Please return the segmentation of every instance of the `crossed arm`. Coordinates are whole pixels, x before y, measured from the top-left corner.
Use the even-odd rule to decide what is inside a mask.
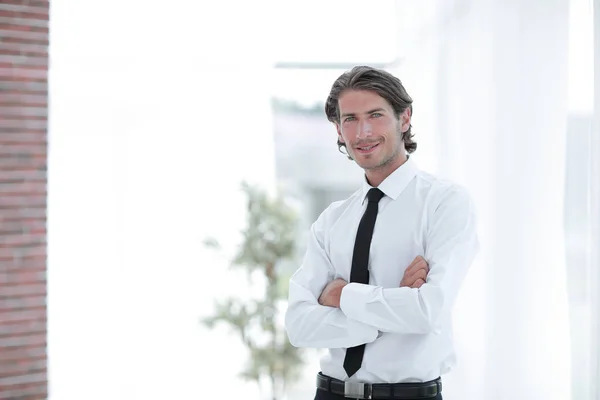
[[[331,307],[319,304],[318,299],[327,283],[334,281],[335,271],[324,249],[322,240],[323,234],[321,221],[317,220],[311,228],[305,257],[303,263],[290,280],[288,308],[285,317],[286,330],[291,344],[297,347],[320,348],[347,348],[374,341],[379,333],[377,329],[366,324],[350,319],[338,307]]]
[[[326,348],[347,348],[374,341],[380,333],[377,328],[356,320],[348,318],[340,308],[340,301],[343,288],[349,283],[340,278],[332,280],[334,275],[333,270],[325,252],[313,247],[319,244],[313,227],[304,265],[295,273],[290,282],[289,304],[285,319],[287,333],[291,343],[297,347]],[[428,265],[422,257],[417,257],[405,271],[401,286],[416,289],[422,286],[425,282],[429,269]],[[308,269],[306,263],[317,259],[329,268]],[[322,292],[311,290],[311,282],[328,282]]]
[[[425,283],[429,270],[429,266],[423,257],[417,256],[405,271],[399,287],[420,288]],[[327,284],[327,285],[321,294],[318,300],[319,304],[324,306],[340,308],[341,295],[344,287],[349,283],[344,280],[339,278]]]
[[[346,348],[374,341],[381,332],[428,334],[437,328],[441,316],[448,316],[464,276],[476,253],[478,245],[475,229],[474,213],[470,201],[464,192],[456,192],[441,203],[437,208],[427,233],[427,244],[424,256],[414,260],[406,271],[399,288],[390,288],[347,282],[335,278],[335,272],[323,245],[323,225],[318,222],[313,224],[304,263],[290,280],[289,306],[286,315],[286,329],[291,343],[298,347],[327,348]]]

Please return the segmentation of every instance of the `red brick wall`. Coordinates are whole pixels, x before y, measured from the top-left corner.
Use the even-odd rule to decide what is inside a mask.
[[[0,399],[47,399],[46,350],[46,266],[47,98],[48,32],[49,3],[45,1],[17,0],[0,0]]]

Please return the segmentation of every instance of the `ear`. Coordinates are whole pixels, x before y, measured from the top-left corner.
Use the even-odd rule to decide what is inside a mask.
[[[335,126],[336,126],[336,130],[338,134],[338,140],[343,143],[344,143],[344,142],[341,131],[340,127],[338,123],[336,123]]]
[[[401,131],[402,133],[406,132],[409,128],[411,123],[411,119],[412,113],[410,107],[407,107],[407,108],[400,116]]]

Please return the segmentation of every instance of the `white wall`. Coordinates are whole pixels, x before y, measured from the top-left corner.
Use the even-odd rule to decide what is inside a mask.
[[[271,186],[274,178],[268,88],[268,55],[254,51],[254,43],[262,41],[269,24],[242,16],[253,9],[243,4],[186,2],[109,1],[103,2],[64,0],[51,3],[49,170],[48,348],[50,399],[109,399],[220,398],[224,387],[231,397],[260,398],[255,386],[235,380],[246,356],[236,337],[223,330],[209,332],[199,326],[199,316],[212,310],[212,301],[225,293],[245,292],[246,280],[231,280],[224,260],[205,250],[200,243],[206,235],[217,235],[230,249],[243,222],[243,200],[238,189],[242,177]]]

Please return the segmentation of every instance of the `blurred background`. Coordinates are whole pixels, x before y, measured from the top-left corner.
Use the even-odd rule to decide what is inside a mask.
[[[358,63],[383,68],[398,76],[414,100],[413,131],[419,148],[413,156],[421,168],[467,186],[478,208],[482,249],[465,282],[454,311],[458,366],[444,378],[444,400],[507,399],[600,400],[600,90],[593,84],[600,71],[600,2],[589,0],[366,0],[214,2],[174,1],[0,0],[0,399],[194,399],[227,398],[297,400],[313,398],[320,351],[291,349],[282,326],[287,280],[300,263],[308,227],[330,202],[345,198],[360,185],[361,170],[337,150],[335,129],[326,119],[322,107],[335,78]]]

